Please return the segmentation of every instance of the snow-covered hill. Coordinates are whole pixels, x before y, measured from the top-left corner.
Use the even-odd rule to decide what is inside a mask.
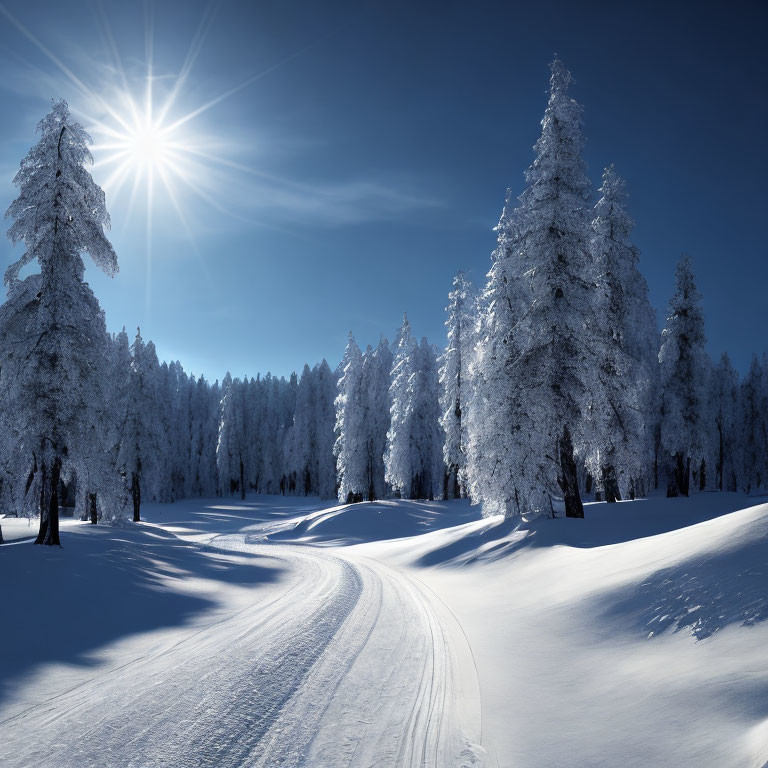
[[[467,503],[396,501],[333,507],[314,500],[254,497],[245,502],[197,501],[147,507],[148,523],[119,529],[69,522],[63,529],[64,549],[51,551],[23,543],[0,548],[3,628],[0,641],[0,765],[27,766],[283,765],[588,766],[762,766],[768,762],[768,577],[768,506],[734,494],[704,494],[691,498],[588,505],[586,520],[540,520],[524,525],[499,518],[483,519]],[[4,522],[19,537],[26,523]]]

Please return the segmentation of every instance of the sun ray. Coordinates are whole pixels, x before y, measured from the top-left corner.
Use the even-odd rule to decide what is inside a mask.
[[[327,33],[263,70],[253,75],[244,81],[212,99],[169,125],[165,130],[169,132],[174,130],[211,109],[215,106],[270,74],[281,67],[304,54],[328,38],[333,33]]]
[[[207,5],[192,41],[188,52],[177,77],[171,92],[160,111],[158,118],[159,123],[163,122],[183,89],[195,63],[202,49],[211,27],[221,5],[221,0],[217,0]]]
[[[79,78],[46,46],[10,13],[4,5],[0,3],[0,12],[67,77],[84,96],[99,101],[101,105],[110,115],[114,119],[128,129],[129,127],[122,119],[98,94],[93,91]]]

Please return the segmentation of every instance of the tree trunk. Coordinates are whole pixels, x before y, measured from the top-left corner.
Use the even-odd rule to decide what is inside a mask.
[[[368,501],[374,501],[376,496],[375,491],[375,482],[373,464],[373,459],[369,453],[368,476]]]
[[[591,473],[587,471],[585,482],[585,493],[589,495],[592,491],[593,481],[593,477]]]
[[[48,494],[49,490],[46,464],[43,464],[41,468],[41,484],[39,505],[40,519],[39,529],[35,544],[43,544],[46,538],[48,530],[48,519],[49,511]]]
[[[678,452],[675,457],[675,465],[670,480],[667,492],[667,497],[675,497],[679,495],[689,496],[690,480],[690,457],[684,458],[682,453]]]
[[[569,429],[565,425],[559,443],[560,474],[557,480],[563,494],[566,517],[584,518],[583,507],[579,492],[577,468]]]
[[[131,489],[133,505],[133,522],[140,522],[140,513],[141,497],[139,477],[137,473],[132,473],[132,480]]]
[[[605,494],[605,499],[607,503],[614,503],[621,500],[621,497],[615,472],[613,465],[609,464],[602,468],[604,490]]]
[[[47,501],[47,519],[44,525],[41,514],[41,528],[35,543],[51,546],[61,546],[59,534],[59,492],[61,460],[56,456],[51,469],[50,480],[46,483],[46,473],[43,471],[43,488],[48,484],[48,491],[42,493]]]
[[[677,480],[678,475],[675,469],[670,475],[667,488],[666,497],[671,498],[678,497],[680,493]]]
[[[680,481],[681,492],[687,497],[689,496],[690,488],[690,472],[691,460],[688,456],[683,464],[682,461],[680,469],[681,473],[681,483]]]
[[[723,492],[724,480],[723,476],[724,474],[724,445],[722,424],[718,424],[718,429],[719,445],[718,464],[716,470],[719,490]]]
[[[245,500],[246,496],[245,484],[244,477],[244,464],[242,458],[240,460],[240,480],[241,500]]]
[[[704,459],[702,459],[699,471],[699,491],[706,491],[706,464]]]
[[[96,525],[97,523],[97,493],[89,493],[88,496],[90,515],[90,523]]]

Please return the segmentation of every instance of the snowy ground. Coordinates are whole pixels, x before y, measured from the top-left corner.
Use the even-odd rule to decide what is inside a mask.
[[[522,528],[500,519],[481,520],[467,503],[388,502],[325,508],[319,501],[271,497],[147,506],[147,523],[118,530],[68,521],[63,528],[63,549],[51,551],[22,542],[31,533],[25,521],[1,520],[4,536],[23,543],[0,547],[3,616],[0,649],[0,766],[422,766],[702,766],[762,768],[768,761],[768,507],[730,494],[705,494],[694,498],[587,506],[587,520],[543,520]]]

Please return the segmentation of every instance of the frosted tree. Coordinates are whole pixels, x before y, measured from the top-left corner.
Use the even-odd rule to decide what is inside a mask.
[[[335,449],[339,500],[348,503],[361,501],[367,490],[367,459],[362,384],[363,361],[361,352],[351,332],[344,356],[339,368],[341,375],[338,382],[338,393],[335,401],[336,417],[335,425],[336,435]]]
[[[719,490],[737,491],[737,456],[739,440],[738,422],[739,412],[739,385],[738,374],[733,367],[727,354],[723,353],[720,362],[714,369],[711,377],[708,396],[711,439],[710,440],[710,454],[713,458],[712,464],[715,468],[715,486]]]
[[[410,325],[405,314],[396,338],[389,392],[390,408],[390,427],[388,431],[385,458],[385,479],[395,493],[407,498],[410,494],[415,472],[413,445],[411,439],[412,419],[411,396],[412,380],[416,371],[418,346],[411,333]]]
[[[115,407],[120,409],[119,422],[123,427],[118,456],[118,464],[129,486],[132,500],[134,521],[139,521],[142,498],[148,497],[154,501],[170,500],[162,494],[167,481],[167,462],[170,448],[163,415],[160,387],[160,367],[153,342],[144,342],[139,329],[131,347],[128,368],[117,374],[124,377],[125,394],[122,399],[115,402]]]
[[[670,302],[669,313],[663,332],[659,357],[662,393],[661,443],[665,453],[672,461],[667,496],[689,495],[691,470],[705,471],[701,464],[705,455],[706,376],[710,365],[705,349],[704,320],[700,305],[701,298],[696,286],[690,257],[684,256],[676,267],[676,291]]]
[[[469,376],[468,370],[472,352],[472,341],[474,326],[474,306],[471,283],[460,270],[453,279],[453,290],[449,294],[449,303],[446,309],[448,316],[446,320],[448,343],[441,358],[439,371],[441,416],[440,421],[445,435],[443,453],[446,470],[443,494],[444,498],[466,496],[465,484],[467,437],[466,417],[468,398]]]
[[[262,381],[264,396],[262,416],[259,425],[259,442],[260,453],[258,464],[258,483],[254,482],[260,493],[276,493],[279,489],[283,472],[282,465],[283,449],[282,445],[286,426],[281,415],[281,381],[268,372]]]
[[[305,365],[297,387],[292,425],[288,433],[286,456],[287,490],[305,495],[315,494],[327,499],[335,496],[335,460],[333,452],[335,421],[336,417],[334,404],[336,381],[326,361],[312,369]]]
[[[753,356],[750,367],[741,385],[740,394],[739,430],[741,447],[740,470],[742,490],[747,494],[754,490],[763,488],[766,481],[764,470],[765,459],[768,454],[768,443],[766,436],[768,425],[764,404],[766,387],[764,372],[757,356]]]
[[[485,510],[510,514],[551,512],[554,498],[563,498],[566,516],[583,517],[577,469],[593,436],[590,415],[597,389],[595,291],[589,247],[591,190],[583,158],[582,109],[568,94],[572,76],[557,58],[551,65],[550,94],[533,163],[525,175],[529,185],[519,198],[519,206],[512,212],[509,199],[499,226],[499,243],[482,301],[483,314],[474,375],[479,383],[478,400],[479,411],[472,452],[479,459],[473,462],[473,496],[482,498]],[[488,471],[487,481],[478,475]]]
[[[309,495],[313,489],[314,472],[313,463],[313,451],[314,403],[314,378],[309,365],[305,364],[301,378],[298,384],[294,418],[287,445],[286,457],[288,481],[289,485],[288,490]]]
[[[232,494],[239,492],[242,500],[246,499],[247,486],[246,475],[247,453],[249,440],[246,422],[246,396],[247,383],[237,379],[225,383],[225,394],[222,401],[221,419],[217,452],[217,463],[219,476],[225,490]]]
[[[312,443],[313,447],[313,462],[315,482],[314,491],[322,498],[332,498],[336,496],[336,463],[334,453],[336,413],[334,404],[337,381],[327,362],[324,360],[313,369],[313,408],[314,418]]]
[[[440,425],[439,383],[437,353],[436,348],[423,337],[418,349],[417,366],[411,389],[413,424],[413,432],[417,471],[411,493],[411,497],[432,499],[441,497],[444,484],[445,470],[443,459],[444,434]]]
[[[549,498],[546,492],[546,479],[535,475],[537,467],[526,459],[531,457],[528,441],[531,425],[517,395],[514,370],[518,354],[514,332],[526,306],[525,284],[521,278],[525,269],[518,243],[515,203],[509,190],[496,231],[498,242],[493,254],[487,284],[478,299],[477,319],[473,330],[476,339],[468,370],[470,381],[467,411],[462,414],[462,425],[466,430],[466,475],[469,495],[475,503],[482,503],[483,513],[511,516],[548,508]]]
[[[595,406],[595,439],[590,447],[591,472],[600,479],[606,501],[611,502],[636,493],[647,470],[652,452],[654,391],[657,373],[656,346],[657,335],[655,314],[648,299],[646,282],[637,267],[638,255],[629,238],[634,225],[625,208],[626,192],[624,183],[611,166],[605,169],[592,224],[591,250],[597,283],[596,309],[599,320],[598,354],[599,398]]]
[[[362,385],[362,397],[364,405],[364,416],[367,486],[367,497],[370,501],[386,496],[386,488],[384,458],[387,434],[390,426],[390,409],[389,394],[390,374],[392,367],[392,355],[387,339],[382,338],[375,350],[368,347],[363,360]]]
[[[190,435],[189,458],[189,474],[191,482],[191,494],[195,496],[213,495],[216,491],[215,474],[212,470],[216,462],[216,433],[218,425],[218,406],[204,377],[202,377],[191,383],[190,402]]]
[[[165,427],[169,446],[166,474],[167,495],[172,501],[184,498],[191,494],[191,486],[189,472],[189,450],[191,442],[190,388],[189,379],[178,360],[161,366],[162,399],[164,404]]]
[[[440,495],[442,488],[442,446],[439,422],[439,409],[436,352],[424,338],[420,346],[413,337],[406,316],[397,337],[390,384],[391,419],[385,457],[385,479],[397,494],[405,498],[433,498]]]
[[[66,101],[54,101],[51,112],[37,125],[41,138],[25,157],[13,181],[20,193],[6,213],[14,221],[7,234],[13,243],[23,242],[26,251],[4,274],[9,297],[0,310],[0,390],[5,401],[3,439],[14,445],[13,475],[29,479],[25,485],[25,498],[32,490],[40,508],[40,528],[36,543],[59,545],[59,487],[62,480],[72,477],[90,461],[87,440],[94,434],[94,404],[102,400],[99,383],[107,368],[107,338],[103,314],[84,277],[83,253],[88,253],[99,268],[112,277],[117,271],[117,258],[103,230],[110,225],[104,195],[84,166],[93,161],[87,145],[92,141],[81,125],[71,119]],[[36,259],[41,271],[19,281],[20,269]]]

